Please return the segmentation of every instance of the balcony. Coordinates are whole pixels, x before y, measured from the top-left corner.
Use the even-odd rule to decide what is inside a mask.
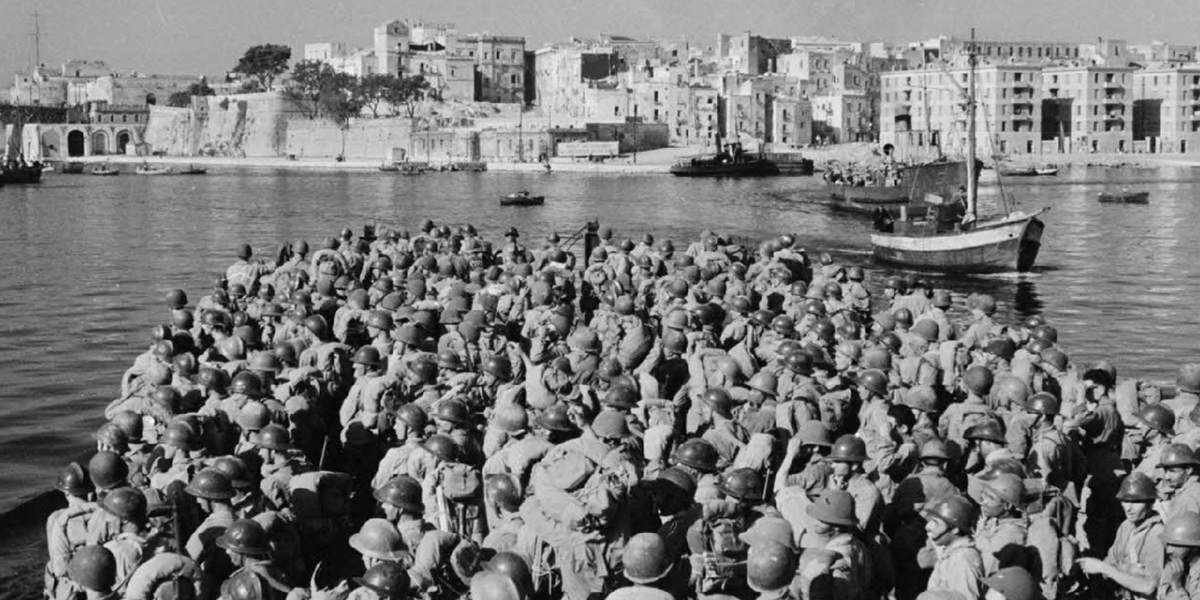
[[[1103,85],[1106,90],[1120,90],[1124,88],[1119,82],[1111,81],[1106,81]]]
[[[1032,90],[1033,86],[1031,82],[1017,81],[1012,86],[1013,91],[1028,89]]]

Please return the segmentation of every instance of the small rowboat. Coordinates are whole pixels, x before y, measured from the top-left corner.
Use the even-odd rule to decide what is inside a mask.
[[[84,163],[80,162],[66,162],[61,165],[60,173],[65,174],[82,174],[84,171]]]
[[[500,206],[529,206],[542,205],[544,202],[544,196],[532,196],[528,192],[524,191],[507,195],[500,198]]]
[[[138,175],[170,175],[175,173],[174,169],[164,166],[158,167],[154,167],[147,165],[143,165],[136,168],[135,173]]]
[[[1137,192],[1125,191],[1123,192],[1101,192],[1098,196],[1098,201],[1102,203],[1149,204],[1149,192]]]
[[[182,170],[177,173],[180,175],[204,175],[207,173],[207,169],[203,167],[195,167],[190,165],[187,169]]]
[[[1050,167],[1048,168],[1039,168],[1035,170],[1038,176],[1057,176],[1058,172],[1058,168]]]
[[[94,168],[90,171],[90,175],[99,176],[116,176],[120,174],[119,170],[109,168],[108,166],[102,166]]]

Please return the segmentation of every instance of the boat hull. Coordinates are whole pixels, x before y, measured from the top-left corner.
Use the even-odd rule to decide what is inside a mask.
[[[14,169],[0,168],[0,185],[27,184],[33,184],[40,183],[43,169],[40,167],[19,167]]]
[[[1135,193],[1100,193],[1097,200],[1101,203],[1132,204],[1148,204],[1149,200],[1149,192],[1139,192]]]
[[[528,196],[522,197],[502,196],[500,199],[500,206],[535,206],[544,204],[544,196]]]
[[[879,209],[884,209],[896,216],[902,207],[908,206],[910,211],[930,206],[924,199],[926,194],[933,194],[946,199],[952,198],[960,186],[966,186],[968,179],[967,161],[947,161],[942,162],[911,166],[906,168],[899,183],[894,186],[855,186],[826,182],[826,188],[831,200],[828,206],[837,211],[865,214],[873,214]]]
[[[912,236],[892,234],[875,234],[871,236],[875,258],[882,262],[903,266],[907,268],[952,273],[990,273],[1027,272],[1033,267],[1040,249],[1044,223],[1036,217],[1040,212],[1030,216],[1011,217],[965,233],[952,233],[924,236]]]
[[[672,175],[684,177],[760,177],[781,175],[779,167],[770,161],[753,161],[755,162],[733,164],[677,165],[671,167],[670,171]]]

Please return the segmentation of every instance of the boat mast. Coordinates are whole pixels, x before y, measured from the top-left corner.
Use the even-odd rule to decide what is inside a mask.
[[[967,209],[972,221],[977,220],[977,188],[976,165],[976,132],[975,109],[975,31],[972,27],[970,44],[968,48],[968,63],[969,67],[967,105],[968,126],[967,153],[967,174],[968,178],[967,191]]]

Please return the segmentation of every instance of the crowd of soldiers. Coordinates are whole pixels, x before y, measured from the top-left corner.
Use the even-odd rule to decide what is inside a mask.
[[[579,259],[556,234],[527,248],[514,228],[496,248],[469,225],[455,228],[424,222],[416,234],[381,227],[327,238],[315,252],[298,240],[263,262],[245,244],[210,292],[192,306],[184,290],[171,290],[149,346],[122,378],[120,395],[107,406],[90,461],[68,464],[55,483],[69,504],[47,521],[46,598],[405,599],[547,600],[704,598],[846,600],[1047,600],[1064,597],[1182,600],[1200,596],[1200,364],[1181,365],[1175,387],[1119,378],[1112,364],[1076,365],[1052,324],[1035,315],[1010,324],[996,321],[997,300],[985,294],[956,295],[909,276],[867,286],[865,269],[810,255],[786,234],[746,248],[709,231],[678,252],[670,241],[618,239],[606,228],[590,235]]]

